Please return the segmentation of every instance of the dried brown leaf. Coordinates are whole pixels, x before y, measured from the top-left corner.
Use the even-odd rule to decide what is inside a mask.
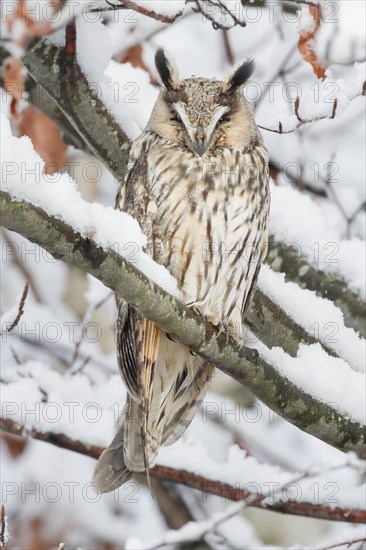
[[[62,169],[66,161],[66,152],[67,146],[62,138],[61,132],[57,124],[50,119],[34,106],[30,106],[20,114],[18,122],[18,130],[20,136],[26,135],[31,138],[34,148],[42,158],[46,164],[44,170],[45,174],[52,174]]]
[[[151,83],[155,85],[156,81],[153,76],[144,62],[142,56],[143,50],[142,45],[138,44],[129,48],[125,51],[120,59],[120,63],[130,63],[133,67],[142,69],[149,74]]]
[[[16,23],[20,21],[24,26],[23,33],[18,36],[17,43],[22,46],[29,37],[41,36],[49,34],[51,32],[52,28],[50,20],[45,19],[44,15],[50,17],[60,9],[61,5],[61,0],[49,0],[46,6],[39,4],[43,8],[34,14],[34,7],[30,9],[25,0],[18,0],[17,8],[14,14],[7,17],[6,25],[10,33]]]
[[[298,48],[304,60],[311,64],[315,74],[320,79],[326,79],[326,71],[327,67],[319,60],[315,51],[315,39],[320,26],[321,16],[320,6],[310,5],[309,7],[309,11],[314,21],[314,25],[313,29],[300,29],[300,34],[298,44]]]

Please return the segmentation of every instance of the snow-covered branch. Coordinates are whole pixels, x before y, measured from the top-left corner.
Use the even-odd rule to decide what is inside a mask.
[[[216,328],[209,324],[205,324],[200,317],[152,281],[131,263],[111,249],[105,250],[97,245],[91,239],[83,237],[69,225],[24,201],[17,202],[13,200],[11,194],[1,191],[1,204],[4,226],[21,234],[44,248],[55,257],[76,266],[93,275],[118,294],[148,319],[156,323],[161,329],[175,337],[196,353],[248,388],[261,400],[276,412],[301,429],[344,451],[352,450],[363,457],[366,453],[365,432],[359,422],[344,415],[332,405],[321,402],[295,385],[275,367],[261,357],[256,350],[244,347],[240,349]]]
[[[267,255],[266,262],[275,270],[286,274],[286,278],[291,281],[297,283],[300,287],[315,291],[318,295],[328,299],[335,303],[342,310],[345,320],[345,324],[353,328],[357,331],[364,337],[366,337],[366,321],[364,313],[366,305],[363,299],[353,291],[349,287],[337,272],[331,273],[326,273],[312,265],[303,257],[298,255],[296,248],[293,243],[288,245],[277,240],[277,242],[272,236],[269,241],[269,250]]]
[[[80,136],[90,151],[100,159],[102,155],[103,161],[118,181],[122,181],[127,163],[129,144],[127,136],[114,119],[101,100],[92,89],[76,60],[76,56],[67,52],[62,48],[57,47],[43,41],[39,41],[24,55],[24,62],[30,75],[54,101],[64,116]]]
[[[296,98],[294,105],[294,113],[292,117],[293,120],[293,124],[287,124],[286,128],[281,120],[279,120],[277,129],[261,125],[257,125],[263,130],[280,134],[288,134],[294,132],[305,125],[328,119],[335,120],[338,106],[338,99],[335,97],[333,104],[328,109],[328,111],[318,115],[310,117],[304,117],[299,114],[300,103],[300,99]],[[351,97],[349,97],[349,102],[359,97],[365,95],[364,85],[358,92]]]
[[[310,498],[291,499],[288,494],[284,499],[277,487],[289,487],[299,483],[308,477],[316,477],[316,473],[305,473],[295,477],[287,471],[281,483],[274,481],[273,476],[264,483],[265,492],[252,489],[258,485],[255,479],[248,479],[244,467],[237,483],[230,483],[222,481],[211,476],[192,472],[183,468],[168,465],[164,464],[158,464],[151,469],[150,474],[154,477],[161,480],[176,483],[199,490],[205,498],[210,494],[219,496],[224,500],[245,502],[246,506],[288,514],[351,523],[364,523],[366,519],[366,511],[361,508],[339,505],[333,506],[326,503],[312,502]],[[63,433],[46,432],[34,427],[29,430],[22,424],[8,418],[0,418],[0,426],[3,431],[22,437],[29,437],[97,459],[102,452],[103,448],[71,438]],[[248,481],[248,488],[244,487]],[[258,465],[259,470],[262,465]]]

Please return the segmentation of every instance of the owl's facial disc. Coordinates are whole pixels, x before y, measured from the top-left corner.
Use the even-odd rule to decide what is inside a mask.
[[[228,121],[228,117],[225,117],[229,110],[228,106],[217,106],[217,107],[210,117],[205,118],[192,121],[187,110],[182,102],[173,103],[174,110],[176,114],[175,120],[185,131],[187,138],[187,144],[190,149],[201,157],[208,152],[214,141],[214,136],[215,132],[220,125]]]

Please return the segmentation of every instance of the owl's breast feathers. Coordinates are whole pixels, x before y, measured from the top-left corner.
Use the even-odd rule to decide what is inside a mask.
[[[141,222],[143,231],[147,219],[151,219],[151,237],[148,248],[157,262],[165,266],[179,282],[185,302],[198,307],[208,321],[228,327],[234,337],[239,337],[243,318],[258,275],[260,265],[266,253],[269,198],[267,153],[260,139],[255,140],[252,145],[243,152],[222,148],[212,151],[209,156],[199,157],[188,151],[163,140],[153,132],[146,132],[134,143],[131,153],[124,204],[117,204]]]

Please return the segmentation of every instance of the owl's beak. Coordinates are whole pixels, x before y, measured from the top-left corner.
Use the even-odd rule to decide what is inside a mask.
[[[206,140],[206,138],[204,126],[200,125],[198,125],[194,137],[192,141],[192,147],[195,152],[200,156],[204,156],[203,155],[207,150],[208,144]]]

